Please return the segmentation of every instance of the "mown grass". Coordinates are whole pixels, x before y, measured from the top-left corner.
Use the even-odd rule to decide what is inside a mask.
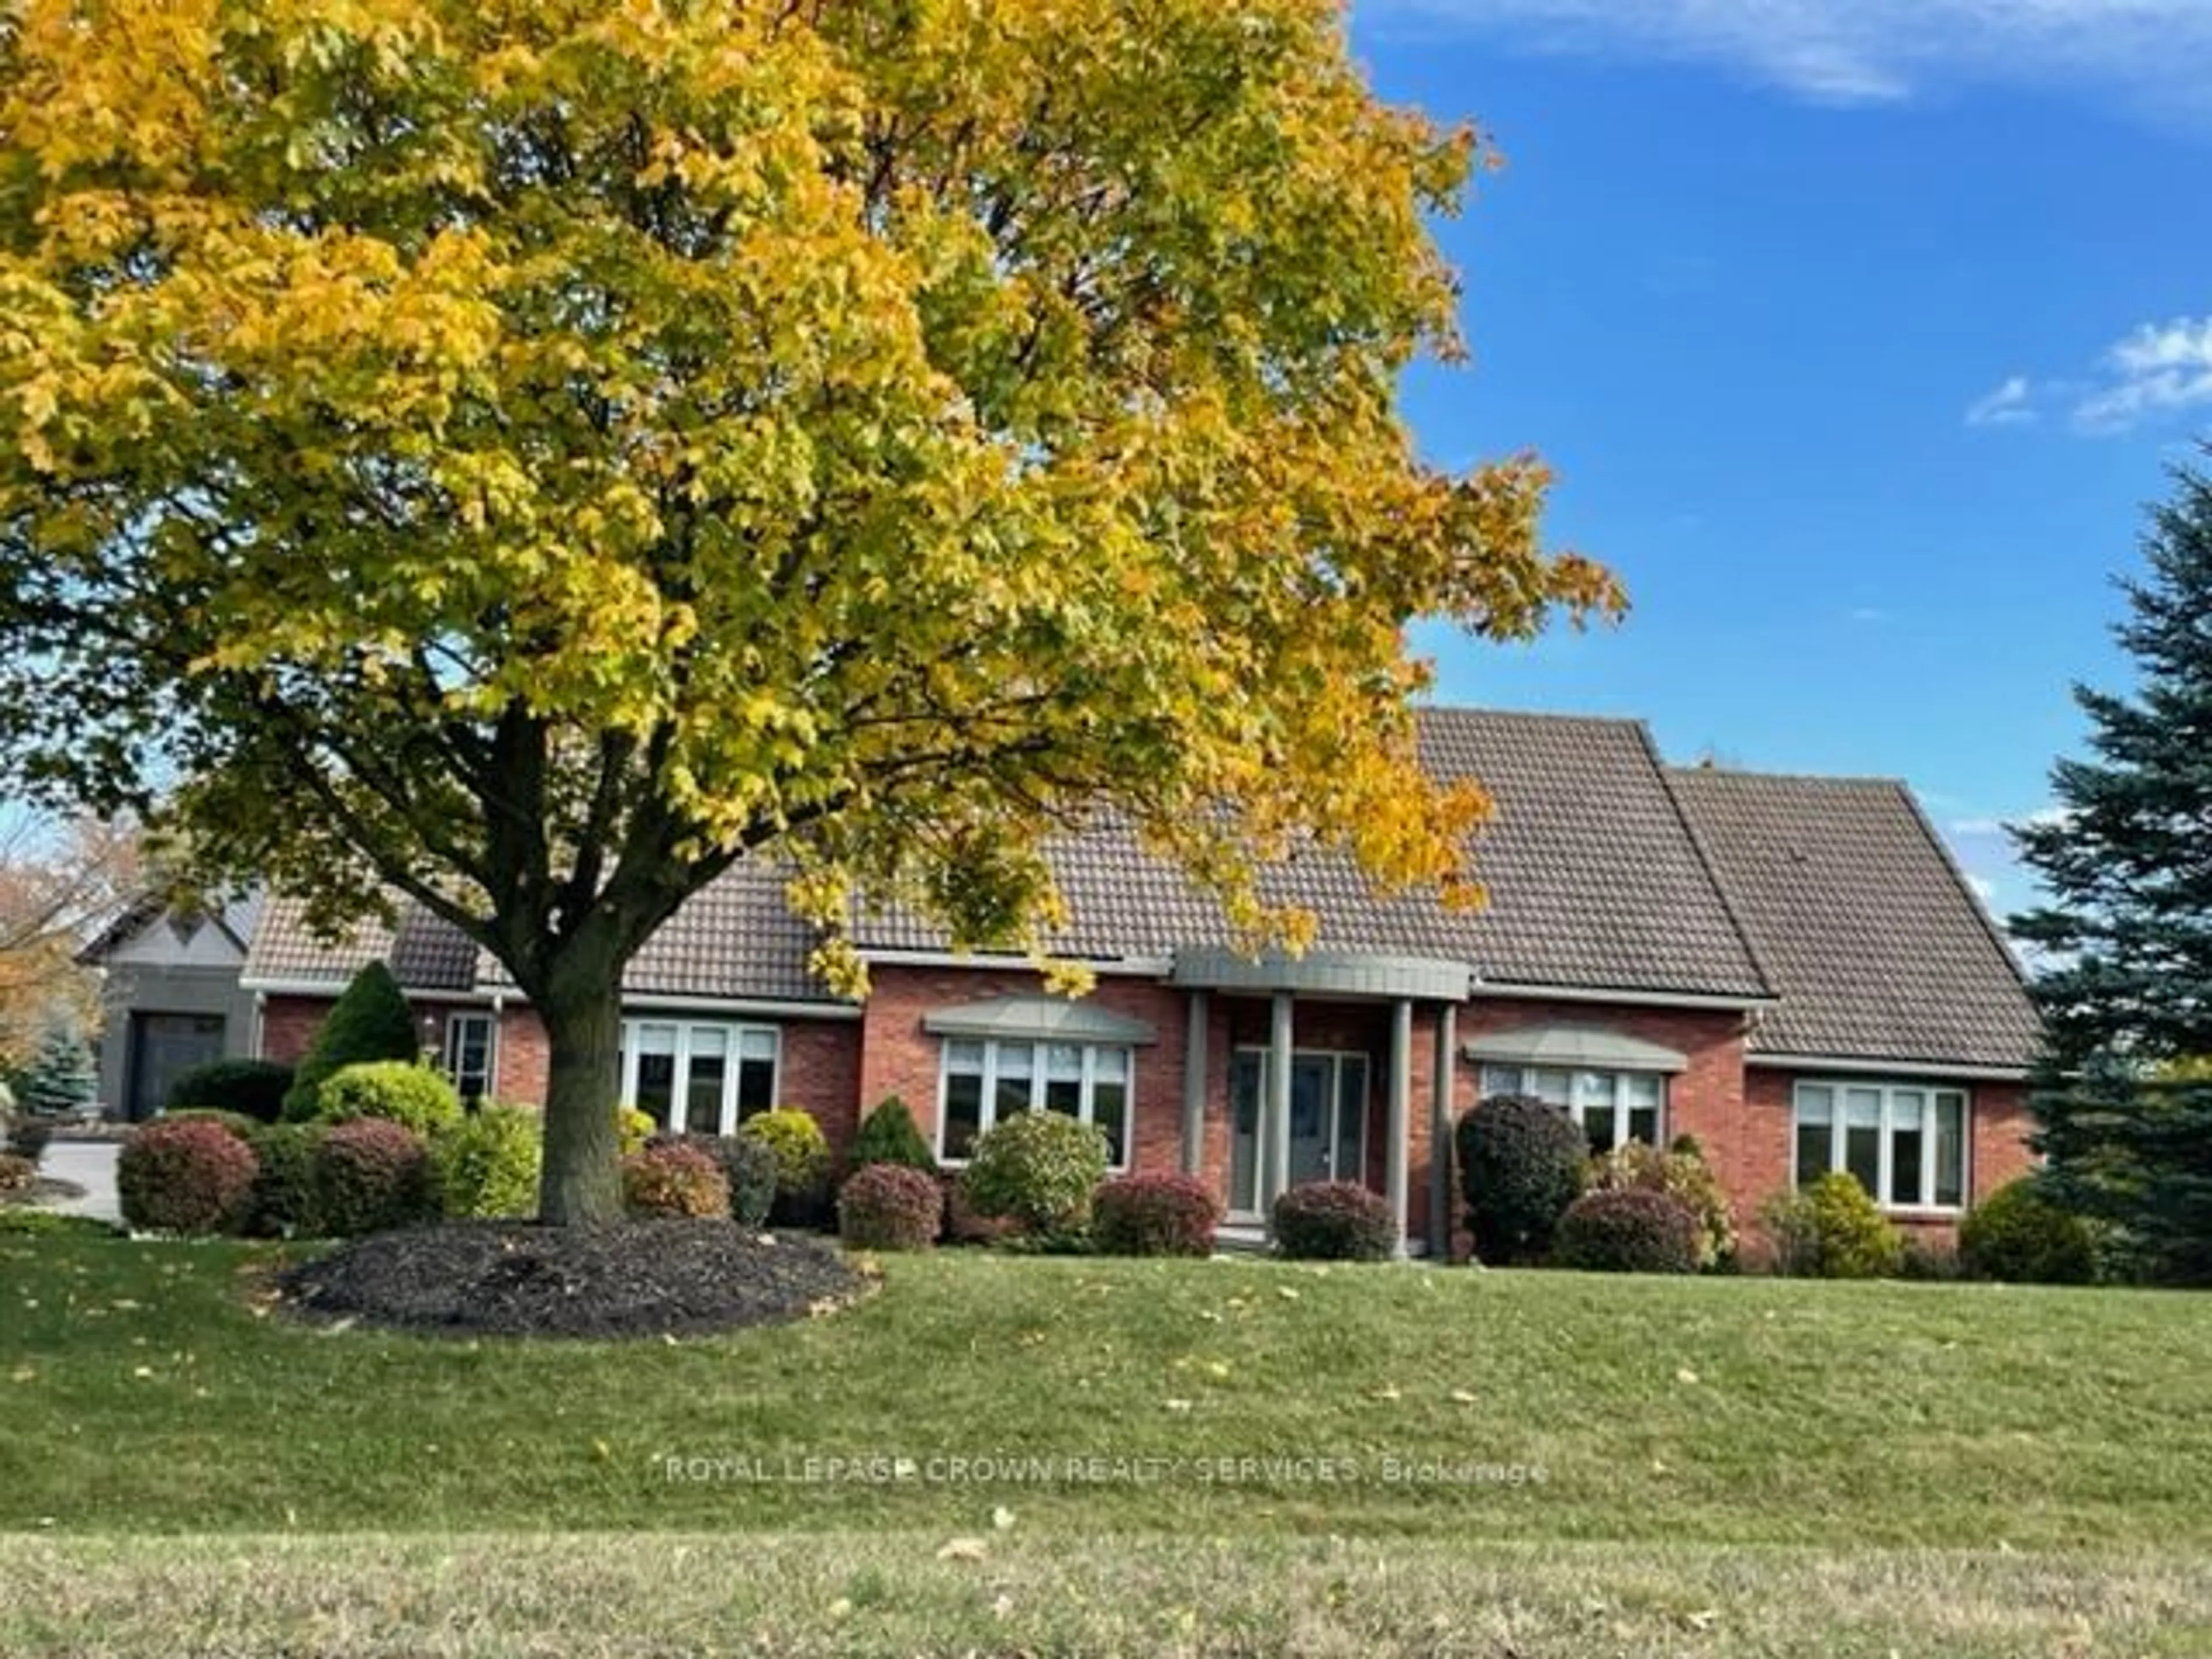
[[[1966,1286],[1642,1279],[1394,1267],[1314,1269],[1252,1261],[1150,1264],[957,1254],[888,1261],[881,1292],[831,1318],[707,1340],[619,1346],[429,1340],[295,1326],[252,1298],[270,1248],[0,1237],[0,1528],[64,1532],[578,1531],[988,1532],[994,1509],[1015,1510],[1025,1539],[1157,1532],[1243,1540],[1321,1535],[1863,1549],[2197,1550],[2212,1543],[2212,1416],[2201,1409],[2212,1340],[2205,1302],[2165,1294]],[[1041,1460],[1058,1480],[954,1478],[953,1458]],[[1388,1459],[1458,1479],[1386,1480]]]
[[[950,1559],[935,1534],[544,1536],[0,1540],[0,1652],[112,1659],[172,1659],[179,1654],[313,1654],[325,1659],[504,1659],[742,1653],[770,1659],[877,1654],[1407,1656],[1431,1659],[1761,1659],[1786,1653],[1873,1659],[1908,1653],[1961,1659],[2199,1655],[2212,1650],[2212,1576],[2190,1557],[2130,1554],[2093,1559],[2020,1554],[1443,1543],[1433,1540],[1110,1538],[1081,1551],[1033,1534],[1019,1517]]]

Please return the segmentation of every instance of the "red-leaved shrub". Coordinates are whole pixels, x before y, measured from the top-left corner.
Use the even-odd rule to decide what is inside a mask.
[[[1310,1260],[1379,1261],[1390,1259],[1399,1245],[1399,1234],[1387,1200],[1364,1187],[1351,1182],[1311,1182],[1287,1188],[1276,1199],[1271,1213],[1272,1231],[1277,1252],[1286,1258]]]
[[[432,1165],[423,1142],[410,1130],[386,1118],[362,1117],[332,1126],[313,1149],[316,1214],[320,1231],[334,1237],[352,1237],[412,1224],[434,1213],[436,1189]]]
[[[216,1121],[157,1121],[133,1133],[118,1153],[116,1178],[121,1211],[125,1222],[135,1230],[191,1234],[219,1234],[239,1224],[245,1213],[258,1168],[256,1154],[235,1134]]]
[[[1222,1214],[1220,1204],[1210,1188],[1198,1179],[1177,1174],[1135,1174],[1109,1180],[1098,1187],[1093,1203],[1092,1242],[1102,1254],[1132,1256],[1207,1256],[1212,1253],[1215,1232]]]
[[[624,1203],[630,1213],[647,1217],[728,1218],[731,1213],[729,1180],[714,1157],[696,1146],[674,1140],[653,1143],[621,1161]]]
[[[1577,1199],[1562,1216],[1553,1234],[1552,1263],[1558,1267],[1599,1272],[1687,1273],[1698,1270],[1703,1230],[1697,1214],[1680,1196],[1650,1187],[1620,1187],[1591,1191]]]
[[[923,1249],[934,1243],[943,1221],[943,1194],[936,1176],[916,1168],[881,1162],[863,1166],[845,1182],[836,1200],[840,1232],[844,1242],[854,1248],[891,1251]]]

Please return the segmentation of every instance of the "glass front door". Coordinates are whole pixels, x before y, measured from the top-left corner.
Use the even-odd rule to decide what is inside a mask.
[[[1320,1180],[1364,1181],[1367,1107],[1367,1057],[1360,1053],[1299,1051],[1292,1058],[1289,1130],[1289,1181],[1293,1184]],[[1232,1058],[1231,1206],[1233,1212],[1255,1217],[1264,1212],[1263,1188],[1269,1143],[1265,1109],[1267,1050],[1238,1050]]]

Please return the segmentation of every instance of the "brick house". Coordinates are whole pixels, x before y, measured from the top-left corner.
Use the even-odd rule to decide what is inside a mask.
[[[1446,1242],[1449,1122],[1483,1094],[1516,1089],[1559,1102],[1599,1147],[1694,1134],[1741,1210],[1830,1167],[1851,1169],[1900,1222],[1936,1230],[2027,1166],[2024,1085],[2037,1029],[2014,958],[1905,787],[1897,783],[1668,768],[1639,722],[1443,708],[1422,714],[1422,759],[1437,775],[1480,778],[1498,806],[1475,848],[1489,907],[1460,915],[1416,897],[1377,898],[1343,860],[1303,857],[1270,872],[1273,894],[1309,904],[1322,923],[1315,947],[1299,957],[1239,956],[1217,907],[1110,824],[1060,843],[1053,856],[1073,921],[1053,948],[1096,970],[1096,993],[1076,1002],[1048,996],[1020,958],[953,956],[934,931],[901,914],[861,915],[855,932],[873,982],[864,1005],[836,999],[807,971],[810,932],[787,912],[776,870],[740,866],[685,907],[634,962],[626,978],[622,1095],[665,1123],[720,1132],[772,1103],[804,1107],[842,1147],[867,1108],[897,1094],[950,1163],[1002,1114],[1032,1107],[1072,1111],[1106,1130],[1118,1169],[1188,1170],[1212,1184],[1236,1221],[1255,1226],[1283,1186],[1325,1176],[1360,1179],[1389,1198],[1416,1249]],[[295,1058],[341,986],[372,955],[389,960],[422,1020],[425,1043],[469,1094],[542,1101],[547,1060],[542,1027],[493,961],[419,909],[335,948],[308,935],[296,905],[264,905],[239,977],[255,1005],[257,1052]]]

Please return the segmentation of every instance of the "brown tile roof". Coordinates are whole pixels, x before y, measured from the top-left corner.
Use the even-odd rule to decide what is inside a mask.
[[[386,960],[402,985],[410,991],[465,993],[476,988],[477,953],[477,946],[452,927],[409,898],[398,900],[396,926],[365,921],[342,939],[327,942],[318,938],[307,925],[304,904],[295,900],[274,896],[264,903],[240,977],[249,983],[343,983],[372,958]]]
[[[1767,985],[1684,824],[1644,728],[1637,721],[1447,708],[1423,710],[1418,727],[1423,763],[1440,779],[1479,778],[1496,799],[1496,816],[1475,840],[1476,870],[1490,890],[1490,904],[1479,913],[1453,914],[1421,897],[1376,898],[1348,859],[1304,856],[1275,870],[1264,884],[1270,897],[1310,907],[1321,922],[1316,949],[1368,950],[1465,961],[1485,980],[1503,984],[1763,997]],[[1177,946],[1229,944],[1224,919],[1212,900],[1141,851],[1127,829],[1110,823],[1054,844],[1051,858],[1073,915],[1072,927],[1050,942],[1055,951],[1091,958],[1168,957]],[[909,915],[862,916],[857,932],[864,949],[942,950],[943,933]]]
[[[1893,781],[1795,777],[1691,768],[1673,772],[1674,788],[1784,1001],[1764,1016],[1751,1045],[1761,1052],[2011,1067],[2027,1065],[2037,1041],[2036,1021],[2012,956],[1905,787]]]

